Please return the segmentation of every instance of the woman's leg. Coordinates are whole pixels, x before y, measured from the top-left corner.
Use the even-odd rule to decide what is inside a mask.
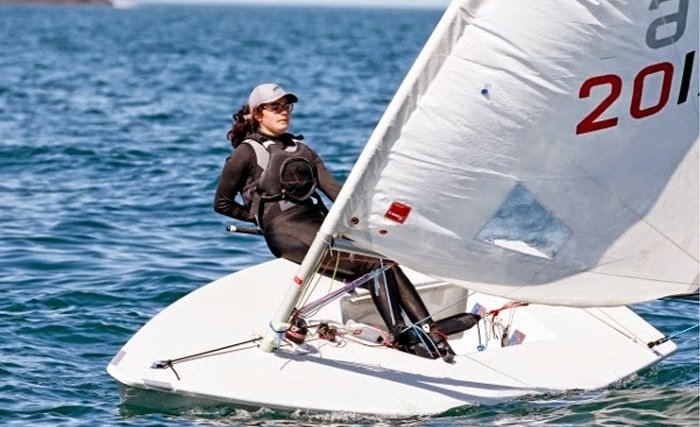
[[[386,270],[374,279],[371,279],[363,285],[369,292],[373,302],[389,331],[393,332],[398,324],[403,324],[403,320],[401,308],[401,298],[392,269]],[[321,273],[327,276],[333,276],[350,281],[365,274],[381,268],[382,263],[379,259],[353,254],[349,254],[337,253],[328,254],[322,264]]]
[[[414,323],[426,324],[431,321],[429,312],[413,284],[398,265],[395,265],[390,269],[396,283],[396,287],[399,295],[401,307],[411,322]]]
[[[392,336],[396,337],[397,344],[404,350],[413,352],[416,341],[413,331],[406,325],[403,315],[405,314],[409,321],[415,324],[420,322],[420,326],[432,323],[429,313],[416,289],[399,266],[395,264],[374,280],[370,280],[366,285],[374,304]],[[275,256],[284,258],[300,264],[320,227],[323,218],[302,220],[297,219],[290,221],[276,221],[271,224],[267,223],[265,236],[267,244]],[[334,252],[327,254],[321,264],[320,273],[327,276],[347,280],[353,280],[380,267],[383,263],[379,259],[360,255]],[[403,331],[402,336],[396,336]]]

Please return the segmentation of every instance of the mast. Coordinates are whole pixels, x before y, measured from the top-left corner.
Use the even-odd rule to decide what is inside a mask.
[[[391,146],[398,138],[402,124],[397,121],[397,117],[407,118],[415,108],[418,98],[428,85],[418,83],[426,82],[426,74],[431,75],[437,72],[441,64],[441,57],[435,53],[445,50],[445,43],[451,43],[449,36],[455,32],[455,25],[459,23],[459,12],[462,1],[453,1],[448,7],[395,94],[348,177],[290,284],[284,297],[273,317],[260,345],[263,351],[270,352],[276,349],[279,336],[284,332],[278,329],[287,323],[300,295],[312,277],[315,267],[322,258],[336,236],[342,234],[344,213],[348,212],[348,206],[355,201],[352,198],[354,190],[361,182],[367,171],[372,169],[373,165],[384,160],[385,156],[379,154],[382,147]]]

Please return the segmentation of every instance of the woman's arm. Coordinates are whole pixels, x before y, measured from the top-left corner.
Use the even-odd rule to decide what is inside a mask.
[[[254,172],[256,165],[255,153],[252,148],[245,144],[241,144],[226,161],[223,167],[215,194],[214,207],[215,212],[227,216],[243,221],[255,223],[255,219],[249,208],[236,201],[236,198],[247,184],[253,180]]]
[[[331,201],[335,201],[342,186],[327,169],[320,157],[316,154],[317,159],[316,164],[316,168],[318,183],[318,187]]]

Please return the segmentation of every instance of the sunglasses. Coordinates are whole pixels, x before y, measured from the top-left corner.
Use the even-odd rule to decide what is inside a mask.
[[[281,113],[284,111],[288,112],[292,112],[294,108],[294,104],[290,103],[274,103],[272,104],[266,104],[261,107],[264,109],[270,111],[277,114]]]

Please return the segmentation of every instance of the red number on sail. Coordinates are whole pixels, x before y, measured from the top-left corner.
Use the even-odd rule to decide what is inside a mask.
[[[576,135],[600,130],[616,126],[619,118],[615,117],[599,120],[600,116],[607,110],[620,95],[622,90],[622,80],[618,75],[609,74],[588,79],[581,86],[579,93],[579,98],[586,98],[590,96],[592,87],[610,85],[610,92],[600,104],[576,126]]]
[[[652,115],[662,110],[668,101],[670,96],[672,80],[674,69],[672,64],[667,61],[662,63],[654,64],[646,67],[640,71],[634,80],[634,85],[632,99],[630,107],[630,113],[634,118],[639,119]],[[656,104],[643,108],[641,104],[644,91],[644,83],[646,78],[651,75],[659,72],[662,73],[662,83],[659,98]]]
[[[635,76],[632,89],[632,94],[629,111],[632,118],[641,119],[658,113],[668,104],[673,83],[674,65],[669,62],[661,62],[645,67]],[[618,75],[610,74],[589,78],[582,83],[579,93],[581,99],[590,97],[593,89],[599,86],[609,86],[609,92],[602,102],[577,124],[576,129],[577,135],[593,132],[616,126],[619,121],[618,117],[601,118],[605,113],[621,95],[623,87],[623,81]],[[678,99],[678,104],[684,103],[687,99],[689,91],[695,51],[686,53]],[[660,74],[660,90],[655,103],[646,106],[642,105],[644,95],[653,100],[655,95],[651,93],[646,80],[656,74]]]

